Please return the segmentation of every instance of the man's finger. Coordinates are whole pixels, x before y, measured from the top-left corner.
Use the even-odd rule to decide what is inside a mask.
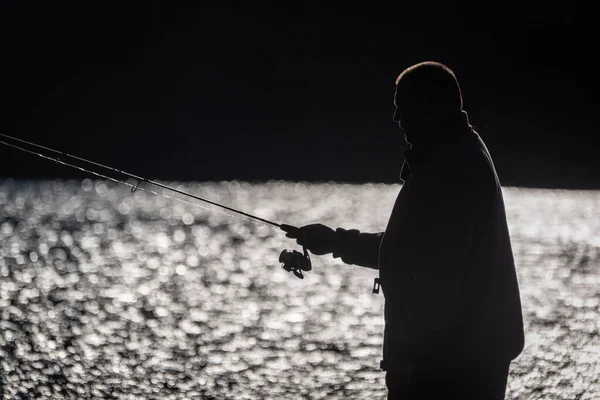
[[[293,238],[297,238],[300,232],[300,229],[296,227],[289,225],[285,224],[281,224],[279,229],[281,229],[287,233],[285,237]]]
[[[304,235],[300,234],[292,233],[287,233],[286,236],[288,238],[295,239],[304,238]]]

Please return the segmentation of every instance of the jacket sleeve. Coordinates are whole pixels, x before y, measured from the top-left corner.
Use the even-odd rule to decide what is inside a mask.
[[[340,258],[344,263],[356,265],[374,269],[378,269],[378,264],[379,246],[384,232],[374,233],[362,233],[357,229],[346,230],[339,227],[336,231],[337,237],[335,249],[333,253],[333,258]]]

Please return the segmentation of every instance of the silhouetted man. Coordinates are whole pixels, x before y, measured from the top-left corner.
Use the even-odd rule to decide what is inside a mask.
[[[379,277],[375,285],[381,285],[385,298],[385,324],[382,367],[385,372],[390,399],[504,399],[510,362],[523,350],[524,338],[520,298],[501,188],[491,157],[484,143],[469,123],[467,115],[462,109],[462,94],[454,73],[444,65],[426,61],[406,69],[396,80],[394,120],[400,123],[411,149],[406,150],[401,176],[403,183],[384,233],[362,233],[357,230],[332,229],[320,224],[307,225],[296,230],[290,229],[287,234],[316,255],[332,253],[347,263],[378,269]]]

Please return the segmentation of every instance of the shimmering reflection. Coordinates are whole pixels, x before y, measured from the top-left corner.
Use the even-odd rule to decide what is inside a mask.
[[[7,398],[41,398],[288,399],[385,398],[384,376],[378,369],[381,348],[383,299],[370,293],[374,272],[344,265],[330,257],[313,257],[314,270],[302,282],[280,268],[277,259],[280,251],[294,245],[274,228],[163,198],[101,181],[85,180],[81,182],[1,182],[0,187],[0,360]],[[507,397],[539,399],[596,398],[600,392],[600,344],[598,332],[600,328],[600,238],[600,193],[509,189],[504,190],[521,285],[527,332],[527,348],[514,364]],[[310,184],[273,182],[257,185],[241,182],[172,185],[262,217],[292,224],[316,222],[375,231],[384,228],[399,185]]]

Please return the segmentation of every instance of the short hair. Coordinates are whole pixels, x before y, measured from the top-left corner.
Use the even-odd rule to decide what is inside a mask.
[[[426,61],[414,65],[404,70],[398,77],[396,81],[397,93],[401,98],[410,100],[415,97],[426,98],[447,109],[461,111],[463,106],[461,89],[453,71],[445,65],[438,62],[430,61]]]

